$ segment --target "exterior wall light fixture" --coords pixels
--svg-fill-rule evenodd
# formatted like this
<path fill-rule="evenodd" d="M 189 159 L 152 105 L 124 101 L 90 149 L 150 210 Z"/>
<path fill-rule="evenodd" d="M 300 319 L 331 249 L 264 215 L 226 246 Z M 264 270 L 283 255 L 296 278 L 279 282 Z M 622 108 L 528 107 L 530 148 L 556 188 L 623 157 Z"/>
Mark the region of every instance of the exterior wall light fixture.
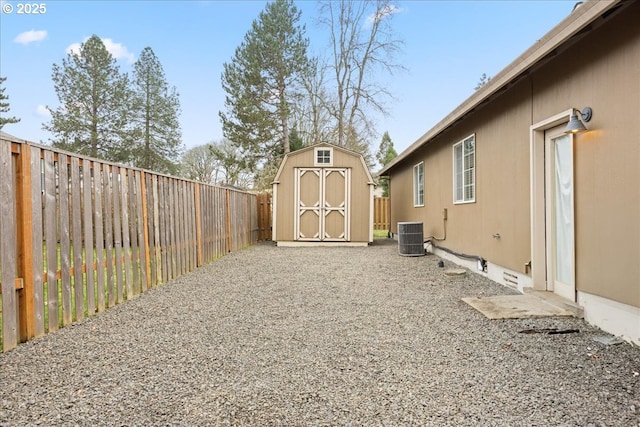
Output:
<path fill-rule="evenodd" d="M 588 123 L 591 119 L 592 115 L 592 110 L 590 107 L 586 107 L 581 111 L 574 108 L 572 110 L 571 116 L 566 128 L 565 129 L 565 134 L 575 134 L 585 132 L 588 130 L 578 116 L 580 114 L 581 119 Z"/>

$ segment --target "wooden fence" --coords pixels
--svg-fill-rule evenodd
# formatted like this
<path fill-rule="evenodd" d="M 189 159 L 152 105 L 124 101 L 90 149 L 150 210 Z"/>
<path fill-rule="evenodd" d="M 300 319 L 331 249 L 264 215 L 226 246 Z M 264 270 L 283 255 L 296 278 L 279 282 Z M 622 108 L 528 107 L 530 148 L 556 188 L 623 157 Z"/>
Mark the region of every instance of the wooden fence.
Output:
<path fill-rule="evenodd" d="M 258 241 L 272 240 L 272 195 L 269 193 L 262 193 L 257 195 L 258 221 Z"/>
<path fill-rule="evenodd" d="M 160 283 L 177 277 L 229 252 L 255 243 L 259 237 L 257 196 L 232 189 L 217 187 L 88 158 L 34 144 L 2 139 L 0 143 L 0 270 L 2 349 L 6 351 L 31 338 L 38 337 L 122 302 Z"/>
<path fill-rule="evenodd" d="M 389 197 L 374 197 L 374 230 L 390 230 L 390 212 Z"/>

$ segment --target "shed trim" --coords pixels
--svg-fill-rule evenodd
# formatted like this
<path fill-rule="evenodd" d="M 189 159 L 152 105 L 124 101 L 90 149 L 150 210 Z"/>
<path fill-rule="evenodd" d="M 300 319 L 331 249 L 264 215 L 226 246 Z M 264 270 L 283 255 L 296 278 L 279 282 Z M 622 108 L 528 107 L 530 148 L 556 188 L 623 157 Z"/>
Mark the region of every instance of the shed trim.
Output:
<path fill-rule="evenodd" d="M 272 184 L 279 184 L 279 180 L 286 163 L 289 157 L 311 150 L 315 150 L 315 148 L 325 146 L 333 149 L 338 150 L 351 155 L 359 157 L 364 170 L 367 176 L 369 186 L 370 185 L 375 185 L 375 183 L 363 156 L 359 153 L 333 144 L 322 142 L 285 154 L 283 159 L 277 172 Z"/>

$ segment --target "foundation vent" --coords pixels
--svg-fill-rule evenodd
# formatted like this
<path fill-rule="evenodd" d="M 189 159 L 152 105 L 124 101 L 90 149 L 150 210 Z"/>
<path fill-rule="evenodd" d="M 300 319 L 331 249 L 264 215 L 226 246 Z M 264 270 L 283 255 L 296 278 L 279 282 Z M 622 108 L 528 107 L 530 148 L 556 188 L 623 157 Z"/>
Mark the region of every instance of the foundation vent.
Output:
<path fill-rule="evenodd" d="M 518 276 L 507 272 L 503 272 L 503 280 L 506 285 L 511 286 L 517 288 L 518 286 Z"/>

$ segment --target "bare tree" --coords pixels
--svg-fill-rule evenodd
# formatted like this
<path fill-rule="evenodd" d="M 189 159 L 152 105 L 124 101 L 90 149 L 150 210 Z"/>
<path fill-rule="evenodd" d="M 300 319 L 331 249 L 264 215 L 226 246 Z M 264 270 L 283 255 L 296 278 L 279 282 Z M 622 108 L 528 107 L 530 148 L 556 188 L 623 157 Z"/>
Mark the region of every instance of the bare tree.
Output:
<path fill-rule="evenodd" d="M 210 144 L 205 144 L 194 147 L 186 151 L 182 157 L 180 164 L 182 175 L 186 178 L 209 184 L 216 184 L 222 175 L 220 162 L 216 158 L 210 148 Z"/>
<path fill-rule="evenodd" d="M 306 73 L 301 76 L 301 83 L 304 89 L 304 96 L 297 97 L 292 105 L 292 113 L 291 117 L 293 122 L 290 127 L 297 130 L 302 142 L 303 147 L 330 140 L 330 131 L 332 119 L 326 107 L 326 101 L 328 97 L 325 80 L 326 76 L 326 64 L 320 62 L 319 58 L 314 58 L 310 60 L 310 65 Z"/>
<path fill-rule="evenodd" d="M 224 139 L 220 141 L 211 143 L 208 148 L 219 165 L 220 175 L 216 183 L 244 188 L 248 188 L 252 185 L 251 172 L 250 174 L 251 167 L 243 157 L 240 148 L 227 139 Z"/>
<path fill-rule="evenodd" d="M 322 0 L 320 10 L 320 24 L 328 30 L 330 41 L 330 56 L 327 70 L 331 75 L 331 84 L 328 89 L 332 99 L 325 99 L 325 105 L 334 121 L 334 133 L 337 144 L 361 152 L 368 149 L 368 141 L 375 133 L 375 127 L 371 121 L 371 113 L 387 114 L 385 102 L 394 97 L 380 79 L 402 69 L 401 65 L 395 63 L 395 57 L 402 47 L 402 42 L 396 38 L 391 23 L 393 16 L 400 9 L 390 0 L 366 0 L 360 1 L 338 0 Z"/>

